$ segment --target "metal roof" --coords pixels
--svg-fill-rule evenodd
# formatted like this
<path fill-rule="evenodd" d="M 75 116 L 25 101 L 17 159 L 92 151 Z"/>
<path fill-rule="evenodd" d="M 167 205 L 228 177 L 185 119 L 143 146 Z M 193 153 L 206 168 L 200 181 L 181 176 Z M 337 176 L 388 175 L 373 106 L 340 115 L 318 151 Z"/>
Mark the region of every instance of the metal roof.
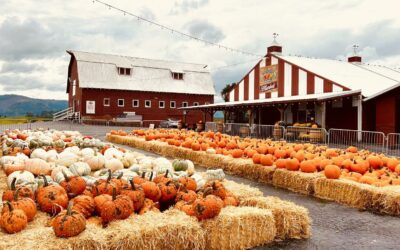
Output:
<path fill-rule="evenodd" d="M 267 104 L 274 104 L 295 102 L 308 101 L 323 101 L 350 96 L 359 95 L 361 94 L 361 90 L 348 90 L 350 91 L 335 92 L 325 93 L 311 94 L 298 96 L 294 96 L 273 98 L 262 99 L 241 101 L 224 102 L 220 103 L 211 104 L 185 107 L 180 109 L 188 110 L 195 109 L 214 109 L 230 107 L 239 106 L 261 106 Z"/>
<path fill-rule="evenodd" d="M 148 59 L 135 57 L 116 55 L 75 51 L 66 51 L 70 54 L 74 56 L 77 62 L 79 81 L 80 88 L 113 89 L 122 90 L 178 93 L 208 95 L 214 95 L 215 91 L 213 82 L 210 72 L 205 68 L 208 65 Z M 131 68 L 131 75 L 120 75 L 118 72 L 118 67 Z M 183 73 L 183 80 L 174 80 L 170 72 Z"/>

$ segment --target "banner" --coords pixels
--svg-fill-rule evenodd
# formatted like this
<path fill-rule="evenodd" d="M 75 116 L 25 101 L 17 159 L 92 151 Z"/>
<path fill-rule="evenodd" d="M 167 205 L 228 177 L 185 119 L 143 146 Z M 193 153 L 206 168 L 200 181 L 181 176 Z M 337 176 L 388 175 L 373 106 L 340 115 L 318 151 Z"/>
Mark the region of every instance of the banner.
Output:
<path fill-rule="evenodd" d="M 86 101 L 86 114 L 95 114 L 95 101 Z"/>
<path fill-rule="evenodd" d="M 278 65 L 271 65 L 269 66 L 261 67 L 260 70 L 260 82 L 259 84 L 260 88 L 260 92 L 268 92 L 276 90 L 278 87 Z"/>

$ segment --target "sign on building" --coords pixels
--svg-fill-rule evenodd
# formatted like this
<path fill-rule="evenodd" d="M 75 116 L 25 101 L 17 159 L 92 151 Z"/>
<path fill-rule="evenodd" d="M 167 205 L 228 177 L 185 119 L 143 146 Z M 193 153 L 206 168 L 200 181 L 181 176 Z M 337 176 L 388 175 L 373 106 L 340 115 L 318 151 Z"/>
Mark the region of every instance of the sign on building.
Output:
<path fill-rule="evenodd" d="M 95 101 L 86 101 L 86 114 L 95 114 Z"/>
<path fill-rule="evenodd" d="M 260 70 L 260 85 L 259 83 L 260 88 L 260 92 L 268 92 L 276 90 L 278 87 L 278 65 L 271 65 L 269 66 L 261 67 Z"/>

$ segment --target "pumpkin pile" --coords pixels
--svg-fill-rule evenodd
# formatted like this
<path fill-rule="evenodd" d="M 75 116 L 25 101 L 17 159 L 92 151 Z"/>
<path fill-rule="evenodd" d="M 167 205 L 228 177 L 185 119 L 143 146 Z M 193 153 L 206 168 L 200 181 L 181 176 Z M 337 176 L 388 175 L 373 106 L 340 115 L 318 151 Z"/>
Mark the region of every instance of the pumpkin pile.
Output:
<path fill-rule="evenodd" d="M 113 131 L 113 134 L 117 134 L 121 136 L 134 136 L 143 138 L 147 141 L 155 140 L 165 142 L 169 145 L 193 150 L 194 151 L 203 151 L 209 154 L 218 154 L 228 156 L 239 159 L 252 159 L 254 164 L 260 164 L 267 167 L 272 166 L 279 168 L 283 168 L 292 171 L 299 171 L 307 173 L 313 173 L 320 172 L 330 179 L 345 179 L 378 187 L 394 185 L 400 185 L 400 160 L 394 157 L 390 157 L 383 154 L 374 153 L 367 150 L 360 150 L 353 146 L 343 149 L 330 148 L 321 145 L 290 143 L 282 141 L 277 141 L 248 138 L 242 138 L 214 132 L 197 132 L 184 130 L 168 129 L 156 129 L 152 130 L 134 130 L 130 133 L 118 131 Z"/>
<path fill-rule="evenodd" d="M 223 172 L 209 171 L 204 176 L 195 172 L 194 165 L 190 160 L 178 160 L 170 161 L 164 157 L 154 158 L 106 144 L 72 131 L 7 131 L 2 137 L 3 152 L 4 156 L 0 158 L 0 166 L 7 176 L 8 189 L 2 194 L 3 206 L 0 221 L 0 225 L 7 233 L 16 233 L 22 230 L 34 219 L 37 209 L 53 217 L 51 224 L 57 237 L 71 237 L 79 234 L 86 229 L 86 219 L 97 215 L 105 228 L 112 220 L 125 220 L 133 214 L 141 215 L 149 211 L 161 212 L 173 208 L 178 209 L 201 220 L 212 218 L 218 215 L 222 207 L 230 205 L 237 206 L 239 201 L 226 190 L 220 181 L 224 177 Z"/>

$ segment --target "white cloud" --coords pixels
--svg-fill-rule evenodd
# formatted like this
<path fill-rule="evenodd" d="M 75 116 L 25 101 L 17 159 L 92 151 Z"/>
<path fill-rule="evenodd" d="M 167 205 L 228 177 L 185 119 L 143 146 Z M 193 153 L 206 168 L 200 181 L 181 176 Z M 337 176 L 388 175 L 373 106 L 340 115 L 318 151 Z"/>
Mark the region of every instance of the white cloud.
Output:
<path fill-rule="evenodd" d="M 364 60 L 400 67 L 400 17 L 398 13 L 398 0 L 388 0 L 377 8 L 374 0 L 325 1 L 313 0 L 298 2 L 290 0 L 273 1 L 257 0 L 250 1 L 234 0 L 207 1 L 203 0 L 155 1 L 105 0 L 118 7 L 179 30 L 187 31 L 208 39 L 214 39 L 225 45 L 259 54 L 265 54 L 273 32 L 279 32 L 279 42 L 283 44 L 284 53 L 299 54 L 318 57 L 345 58 L 351 51 L 351 46 L 355 43 L 360 45 L 360 54 L 364 55 Z M 218 67 L 250 61 L 251 57 L 233 53 L 180 37 L 112 10 L 91 1 L 53 1 L 10 0 L 3 3 L 0 9 L 0 65 L 12 70 L 0 71 L 0 93 L 13 93 L 27 95 L 33 97 L 66 99 L 65 86 L 69 58 L 64 51 L 68 49 L 119 54 L 208 64 L 211 70 Z M 225 84 L 240 80 L 255 63 L 251 62 L 212 71 L 217 95 Z"/>

